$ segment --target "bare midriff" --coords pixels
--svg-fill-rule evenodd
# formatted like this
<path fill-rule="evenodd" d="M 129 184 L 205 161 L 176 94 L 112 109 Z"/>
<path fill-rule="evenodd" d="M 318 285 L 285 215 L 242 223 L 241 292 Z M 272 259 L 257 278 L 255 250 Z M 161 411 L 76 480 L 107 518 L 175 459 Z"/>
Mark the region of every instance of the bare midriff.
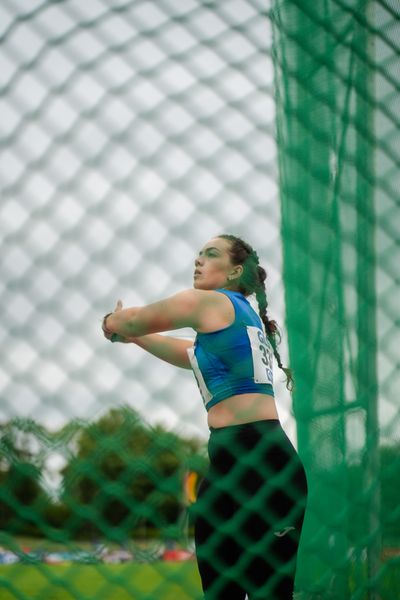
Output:
<path fill-rule="evenodd" d="M 208 426 L 214 428 L 243 424 L 263 420 L 279 419 L 274 397 L 270 395 L 257 393 L 248 393 L 250 394 L 233 395 L 212 406 L 208 412 Z"/>

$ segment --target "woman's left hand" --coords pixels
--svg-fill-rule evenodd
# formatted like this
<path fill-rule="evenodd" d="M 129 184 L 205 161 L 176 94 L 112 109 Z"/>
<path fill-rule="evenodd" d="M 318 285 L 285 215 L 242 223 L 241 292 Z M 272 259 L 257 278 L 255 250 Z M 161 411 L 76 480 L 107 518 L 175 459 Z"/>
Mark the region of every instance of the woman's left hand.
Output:
<path fill-rule="evenodd" d="M 112 342 L 129 342 L 125 338 L 107 329 L 106 324 L 107 317 L 113 313 L 108 313 L 103 319 L 102 324 L 102 328 L 104 336 L 104 337 Z M 121 310 L 122 310 L 123 306 L 122 301 L 119 299 L 113 312 L 117 312 Z"/>

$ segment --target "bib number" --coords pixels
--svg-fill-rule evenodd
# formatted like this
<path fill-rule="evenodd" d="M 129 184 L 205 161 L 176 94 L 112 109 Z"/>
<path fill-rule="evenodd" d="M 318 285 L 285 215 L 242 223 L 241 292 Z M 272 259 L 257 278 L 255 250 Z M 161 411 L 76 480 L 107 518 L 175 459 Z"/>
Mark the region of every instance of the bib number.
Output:
<path fill-rule="evenodd" d="M 247 331 L 251 347 L 252 357 L 253 362 L 254 382 L 256 383 L 273 385 L 273 373 L 272 369 L 273 361 L 273 350 L 271 344 L 264 334 L 261 329 L 252 326 L 248 326 Z"/>

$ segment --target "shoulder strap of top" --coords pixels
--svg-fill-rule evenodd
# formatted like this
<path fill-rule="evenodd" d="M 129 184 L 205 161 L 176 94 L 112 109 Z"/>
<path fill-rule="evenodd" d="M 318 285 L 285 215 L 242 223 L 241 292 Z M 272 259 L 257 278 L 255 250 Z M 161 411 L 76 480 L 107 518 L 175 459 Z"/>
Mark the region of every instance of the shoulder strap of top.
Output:
<path fill-rule="evenodd" d="M 264 326 L 257 309 L 251 303 L 246 296 L 239 292 L 228 290 L 221 288 L 213 290 L 224 294 L 229 297 L 234 306 L 236 317 L 240 314 L 247 313 L 248 309 L 252 310 L 260 321 L 260 325 L 263 330 Z"/>
<path fill-rule="evenodd" d="M 214 290 L 214 291 L 223 293 L 229 296 L 238 294 L 242 296 L 244 296 L 239 292 L 237 292 L 232 290 L 228 290 L 224 288 L 218 288 Z"/>
<path fill-rule="evenodd" d="M 235 312 L 236 317 L 244 311 L 246 313 L 246 304 L 243 304 L 243 300 L 247 301 L 244 295 L 239 292 L 236 292 L 231 290 L 227 290 L 222 288 L 219 288 L 214 291 L 222 293 L 228 297 L 234 306 Z"/>

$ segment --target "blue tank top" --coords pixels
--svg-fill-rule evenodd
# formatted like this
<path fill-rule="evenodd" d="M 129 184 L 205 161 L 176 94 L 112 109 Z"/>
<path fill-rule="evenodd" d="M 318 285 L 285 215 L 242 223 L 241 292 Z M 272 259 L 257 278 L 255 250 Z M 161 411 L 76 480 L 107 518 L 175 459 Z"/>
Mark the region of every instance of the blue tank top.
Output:
<path fill-rule="evenodd" d="M 271 344 L 264 334 L 262 320 L 242 293 L 222 289 L 214 290 L 224 294 L 231 300 L 236 314 L 233 323 L 227 327 L 210 333 L 197 333 L 193 348 L 188 349 L 189 359 L 195 376 L 207 411 L 213 406 L 223 400 L 233 395 L 252 393 L 262 393 L 274 396 L 272 370 L 273 350 Z"/>

